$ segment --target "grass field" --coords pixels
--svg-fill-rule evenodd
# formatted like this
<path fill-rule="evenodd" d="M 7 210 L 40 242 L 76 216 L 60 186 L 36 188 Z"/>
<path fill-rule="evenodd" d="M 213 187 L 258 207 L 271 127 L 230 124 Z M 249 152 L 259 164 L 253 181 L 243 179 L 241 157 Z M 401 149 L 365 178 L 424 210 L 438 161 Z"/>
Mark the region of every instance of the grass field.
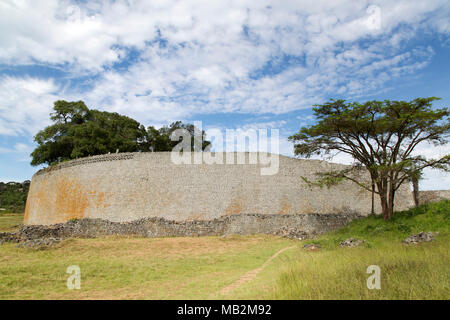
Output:
<path fill-rule="evenodd" d="M 0 215 L 0 232 L 8 232 L 12 231 L 17 230 L 23 222 L 24 213 L 3 213 L 1 214 Z"/>
<path fill-rule="evenodd" d="M 339 231 L 326 234 L 314 240 L 298 241 L 263 235 L 189 238 L 161 238 L 157 239 L 113 236 L 94 239 L 68 239 L 53 248 L 42 250 L 16 248 L 14 244 L 3 244 L 0 248 L 0 299 L 237 299 L 450 299 L 450 254 L 449 250 L 450 230 L 450 200 L 405 212 L 397 213 L 392 221 L 386 222 L 376 216 L 356 221 Z M 421 231 L 440 231 L 435 241 L 406 247 L 400 242 L 409 235 Z M 77 264 L 81 269 L 81 290 L 68 290 L 66 286 L 66 267 Z M 381 270 L 381 290 L 369 290 L 366 285 L 367 276 L 366 270 L 369 265 L 378 265 Z M 365 245 L 357 248 L 340 248 L 338 242 L 349 237 L 366 239 Z M 0 227 L 4 230 L 17 223 L 17 217 L 0 216 Z M 322 250 L 313 252 L 305 251 L 302 245 L 313 242 L 322 245 Z M 289 248 L 268 262 L 269 258 L 284 248 Z"/>

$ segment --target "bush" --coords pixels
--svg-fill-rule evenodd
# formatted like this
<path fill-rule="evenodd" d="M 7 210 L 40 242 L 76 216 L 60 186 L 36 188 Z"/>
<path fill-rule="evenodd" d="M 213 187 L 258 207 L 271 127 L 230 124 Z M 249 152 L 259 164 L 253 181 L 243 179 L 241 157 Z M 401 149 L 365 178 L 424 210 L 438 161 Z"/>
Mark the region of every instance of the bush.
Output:
<path fill-rule="evenodd" d="M 14 212 L 19 213 L 24 212 L 30 184 L 29 180 L 22 182 L 10 182 L 6 183 L 0 182 L 0 208 L 7 209 L 0 211 L 0 214 L 6 212 Z"/>

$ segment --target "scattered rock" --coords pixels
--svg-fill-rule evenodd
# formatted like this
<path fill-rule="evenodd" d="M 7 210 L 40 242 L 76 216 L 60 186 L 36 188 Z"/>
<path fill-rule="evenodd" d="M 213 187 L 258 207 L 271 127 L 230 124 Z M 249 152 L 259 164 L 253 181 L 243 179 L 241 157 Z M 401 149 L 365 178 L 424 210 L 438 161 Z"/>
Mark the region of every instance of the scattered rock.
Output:
<path fill-rule="evenodd" d="M 55 245 L 62 241 L 62 239 L 58 238 L 54 238 L 50 237 L 50 238 L 27 240 L 23 242 L 16 245 L 16 247 L 29 248 L 37 248 L 50 247 Z"/>
<path fill-rule="evenodd" d="M 414 234 L 410 236 L 403 241 L 403 243 L 408 244 L 415 244 L 423 242 L 428 242 L 434 240 L 434 235 L 437 235 L 438 233 L 439 232 L 434 233 L 430 231 L 431 232 L 423 232 L 423 231 L 417 234 Z"/>
<path fill-rule="evenodd" d="M 356 247 L 364 243 L 365 241 L 366 240 L 351 238 L 350 238 L 341 242 L 340 245 L 342 247 Z"/>
<path fill-rule="evenodd" d="M 0 232 L 0 244 L 7 242 L 11 242 L 16 243 L 23 241 L 19 233 L 17 232 Z"/>
<path fill-rule="evenodd" d="M 308 238 L 308 233 L 304 231 L 297 228 L 290 228 L 285 226 L 272 233 L 274 234 L 272 235 L 280 236 L 285 238 L 301 240 Z"/>
<path fill-rule="evenodd" d="M 321 246 L 317 244 L 306 244 L 302 247 L 306 250 L 311 251 L 317 251 L 321 249 Z"/>

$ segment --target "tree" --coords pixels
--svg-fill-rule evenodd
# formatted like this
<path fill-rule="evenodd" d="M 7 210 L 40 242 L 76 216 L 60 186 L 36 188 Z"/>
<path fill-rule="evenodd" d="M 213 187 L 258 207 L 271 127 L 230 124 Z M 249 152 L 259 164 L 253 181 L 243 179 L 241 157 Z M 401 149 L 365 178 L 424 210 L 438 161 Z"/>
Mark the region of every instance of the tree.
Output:
<path fill-rule="evenodd" d="M 419 192 L 419 182 L 423 177 L 423 173 L 421 169 L 414 163 L 409 167 L 405 168 L 405 172 L 406 172 L 413 187 L 413 197 L 415 204 L 416 207 L 420 205 Z M 437 169 L 444 171 L 449 172 L 449 169 L 448 165 L 437 162 L 436 164 L 430 166 L 430 168 Z"/>
<path fill-rule="evenodd" d="M 180 129 L 185 129 L 190 133 L 191 137 L 191 151 L 205 151 L 208 146 L 211 145 L 211 142 L 206 140 L 206 136 L 205 131 L 200 132 L 194 125 L 190 124 L 184 124 L 180 121 L 178 121 L 173 123 L 169 126 L 164 126 L 159 129 L 157 129 L 152 126 L 148 127 L 147 132 L 146 143 L 143 151 L 154 151 L 152 152 L 171 151 L 180 141 L 171 141 L 171 135 L 175 130 Z M 196 150 L 195 145 L 195 139 L 201 139 L 201 150 Z"/>
<path fill-rule="evenodd" d="M 10 182 L 6 183 L 0 182 L 0 208 L 8 211 L 17 213 L 24 212 L 25 206 L 30 185 L 30 181 L 28 180 L 22 182 Z"/>
<path fill-rule="evenodd" d="M 395 193 L 402 184 L 410 178 L 411 167 L 420 172 L 425 168 L 430 167 L 449 168 L 450 154 L 434 159 L 427 159 L 422 156 L 412 154 L 418 145 L 429 142 L 439 146 L 448 143 L 450 129 L 448 108 L 432 109 L 432 102 L 439 99 L 434 97 L 429 98 L 420 98 L 410 101 L 369 101 L 362 104 L 357 102 L 350 103 L 343 100 L 333 100 L 321 105 L 317 105 L 313 108 L 314 114 L 318 120 L 316 124 L 308 127 L 302 127 L 298 133 L 288 138 L 294 143 L 294 151 L 297 156 L 329 155 L 333 152 L 340 152 L 351 155 L 357 162 L 353 168 L 364 168 L 369 172 L 371 183 L 376 185 L 375 194 L 379 195 L 383 217 L 388 220 L 393 216 Z M 351 173 L 355 170 L 346 169 L 338 171 L 326 173 L 323 179 L 346 179 L 352 181 L 368 191 L 372 191 L 372 187 L 361 178 Z"/>
<path fill-rule="evenodd" d="M 32 165 L 38 165 L 43 163 L 50 164 L 85 156 L 103 154 L 119 150 L 122 152 L 130 152 L 139 151 L 146 137 L 145 127 L 138 122 L 128 117 L 114 113 L 104 112 L 96 110 L 90 110 L 82 101 L 70 102 L 59 100 L 54 103 L 54 111 L 51 115 L 51 119 L 54 123 L 37 133 L 35 137 L 38 146 L 32 153 Z"/>
<path fill-rule="evenodd" d="M 60 100 L 54 103 L 54 112 L 50 113 L 50 118 L 54 123 L 37 133 L 35 137 L 38 146 L 32 153 L 31 165 L 37 165 L 45 163 L 49 165 L 63 161 L 92 155 L 96 155 L 119 151 L 125 152 L 171 151 L 180 141 L 172 141 L 170 137 L 173 132 L 178 129 L 186 129 L 191 135 L 191 144 L 193 151 L 204 151 L 211 143 L 206 140 L 205 131 L 200 132 L 193 124 L 184 124 L 180 121 L 175 122 L 170 125 L 157 129 L 151 126 L 146 130 L 144 126 L 135 120 L 117 113 L 112 113 L 88 108 L 83 101 L 71 102 Z M 201 139 L 201 150 L 195 150 L 194 139 Z"/>

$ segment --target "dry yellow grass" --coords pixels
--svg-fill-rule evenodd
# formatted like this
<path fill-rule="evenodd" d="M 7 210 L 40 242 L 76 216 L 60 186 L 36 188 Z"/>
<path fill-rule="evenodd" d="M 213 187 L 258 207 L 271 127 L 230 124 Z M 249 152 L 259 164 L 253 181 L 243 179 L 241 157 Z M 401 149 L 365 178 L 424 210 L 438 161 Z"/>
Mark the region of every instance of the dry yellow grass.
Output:
<path fill-rule="evenodd" d="M 217 237 L 185 238 L 145 238 L 112 236 L 93 239 L 69 239 L 50 249 L 40 250 L 16 248 L 14 244 L 5 244 L 0 247 L 0 298 L 5 299 L 184 299 L 197 299 L 220 298 L 219 290 L 237 280 L 249 270 L 257 269 L 276 252 L 292 243 L 288 240 L 266 236 L 235 236 L 223 238 Z M 70 265 L 77 265 L 81 267 L 82 290 L 68 290 L 66 286 L 66 268 Z"/>

